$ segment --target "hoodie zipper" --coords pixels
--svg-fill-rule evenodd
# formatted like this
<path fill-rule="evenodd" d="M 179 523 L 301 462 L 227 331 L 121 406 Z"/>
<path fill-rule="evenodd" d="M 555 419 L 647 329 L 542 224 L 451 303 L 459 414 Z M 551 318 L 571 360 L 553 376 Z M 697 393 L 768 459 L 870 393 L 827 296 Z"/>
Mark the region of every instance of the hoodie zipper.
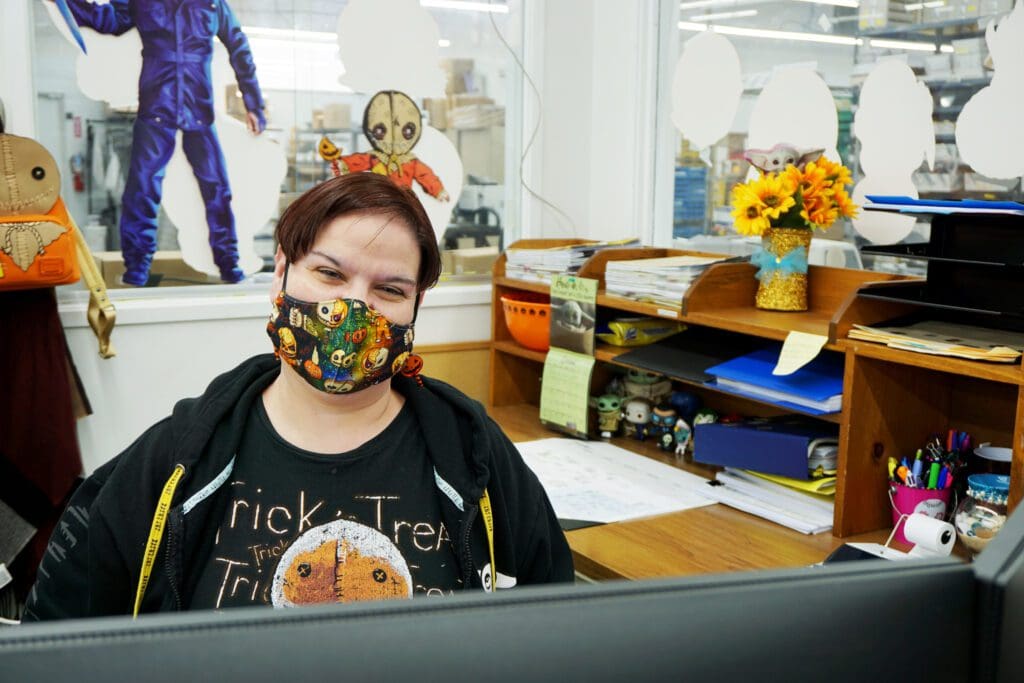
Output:
<path fill-rule="evenodd" d="M 464 586 L 468 588 L 472 585 L 471 578 L 475 567 L 470 546 L 470 538 L 473 524 L 479 508 L 475 507 L 467 507 L 467 517 L 464 526 L 464 531 L 461 543 L 464 556 L 464 577 L 463 575 Z"/>
<path fill-rule="evenodd" d="M 173 566 L 172 559 L 177 549 L 181 523 L 179 515 L 174 515 L 169 518 L 168 541 L 165 551 L 165 573 L 174 598 L 177 611 L 183 611 L 183 604 Z"/>

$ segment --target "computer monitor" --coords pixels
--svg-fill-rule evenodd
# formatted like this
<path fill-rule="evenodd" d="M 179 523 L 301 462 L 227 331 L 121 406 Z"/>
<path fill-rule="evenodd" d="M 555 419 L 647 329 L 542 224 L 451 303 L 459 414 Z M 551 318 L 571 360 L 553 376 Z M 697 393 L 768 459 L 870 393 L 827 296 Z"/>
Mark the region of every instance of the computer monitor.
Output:
<path fill-rule="evenodd" d="M 1024 514 L 1019 510 L 1010 516 L 1002 528 L 973 564 L 978 583 L 974 657 L 975 680 L 981 683 L 1007 683 L 1024 679 L 1024 586 Z"/>
<path fill-rule="evenodd" d="M 974 607 L 974 575 L 969 565 L 949 560 L 897 562 L 869 560 L 801 569 L 739 573 L 664 580 L 518 589 L 499 593 L 283 610 L 261 608 L 146 616 L 135 622 L 121 617 L 22 626 L 0 630 L 0 679 L 14 681 L 68 682 L 131 680 L 162 681 L 417 681 L 717 681 L 969 681 L 971 639 L 954 637 L 971 621 Z"/>

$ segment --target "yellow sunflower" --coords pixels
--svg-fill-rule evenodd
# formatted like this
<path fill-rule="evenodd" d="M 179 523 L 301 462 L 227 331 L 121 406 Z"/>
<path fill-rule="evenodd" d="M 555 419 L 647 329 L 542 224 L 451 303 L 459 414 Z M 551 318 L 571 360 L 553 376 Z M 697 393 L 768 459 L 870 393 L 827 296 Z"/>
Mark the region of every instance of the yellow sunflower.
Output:
<path fill-rule="evenodd" d="M 737 184 L 732 191 L 732 199 L 734 224 L 738 232 L 745 235 L 762 235 L 770 226 L 770 219 L 763 213 L 764 205 L 758 196 L 746 184 Z"/>
<path fill-rule="evenodd" d="M 803 207 L 800 213 L 802 218 L 814 227 L 822 229 L 830 227 L 838 217 L 839 213 L 838 209 L 832 201 L 825 193 L 817 195 L 803 198 Z"/>
<path fill-rule="evenodd" d="M 763 204 L 762 213 L 771 220 L 776 220 L 784 213 L 795 205 L 794 193 L 796 188 L 784 174 L 766 174 L 748 184 L 749 189 Z"/>
<path fill-rule="evenodd" d="M 850 170 L 840 163 L 833 162 L 826 157 L 822 156 L 817 163 L 818 168 L 824 171 L 826 178 L 835 186 L 839 186 L 843 187 L 852 184 L 852 178 Z"/>
<path fill-rule="evenodd" d="M 840 215 L 848 218 L 856 216 L 859 208 L 852 200 L 849 194 L 843 189 L 839 189 L 834 194 L 834 202 Z"/>

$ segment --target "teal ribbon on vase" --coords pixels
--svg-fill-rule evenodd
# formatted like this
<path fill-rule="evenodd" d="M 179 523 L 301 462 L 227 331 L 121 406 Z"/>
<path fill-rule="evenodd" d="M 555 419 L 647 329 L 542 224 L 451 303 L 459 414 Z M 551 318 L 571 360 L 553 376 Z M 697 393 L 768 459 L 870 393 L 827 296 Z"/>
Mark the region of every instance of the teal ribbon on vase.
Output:
<path fill-rule="evenodd" d="M 789 275 L 806 273 L 808 269 L 807 247 L 800 246 L 780 257 L 769 251 L 759 247 L 750 257 L 750 263 L 758 267 L 757 278 L 763 281 L 776 273 L 783 277 Z"/>

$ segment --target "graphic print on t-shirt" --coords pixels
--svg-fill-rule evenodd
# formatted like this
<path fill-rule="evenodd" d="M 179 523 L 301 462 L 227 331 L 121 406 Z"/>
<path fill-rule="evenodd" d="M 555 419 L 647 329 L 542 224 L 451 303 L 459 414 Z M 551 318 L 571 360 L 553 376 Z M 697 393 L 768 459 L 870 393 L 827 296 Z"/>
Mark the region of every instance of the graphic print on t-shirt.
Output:
<path fill-rule="evenodd" d="M 272 604 L 277 608 L 331 602 L 345 602 L 412 597 L 412 578 L 405 560 L 396 546 L 380 532 L 354 521 L 338 520 L 309 530 L 297 539 L 281 557 L 274 575 L 271 593 Z"/>

